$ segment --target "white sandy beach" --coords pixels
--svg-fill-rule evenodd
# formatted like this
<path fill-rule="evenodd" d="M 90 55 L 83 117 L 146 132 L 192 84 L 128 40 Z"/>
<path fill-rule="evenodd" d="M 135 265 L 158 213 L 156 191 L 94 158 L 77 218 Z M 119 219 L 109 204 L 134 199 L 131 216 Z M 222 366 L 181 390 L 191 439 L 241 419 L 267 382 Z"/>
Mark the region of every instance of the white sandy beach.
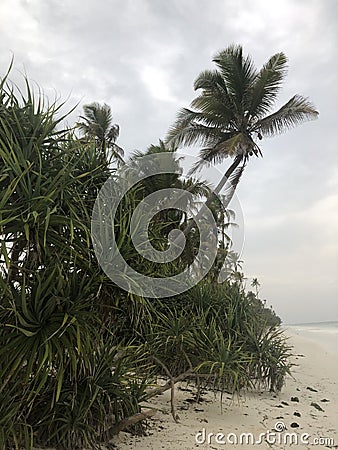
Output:
<path fill-rule="evenodd" d="M 292 327 L 286 331 L 290 338 L 290 342 L 294 347 L 294 356 L 293 378 L 289 376 L 281 393 L 277 395 L 266 392 L 251 393 L 234 400 L 225 395 L 221 412 L 220 401 L 210 393 L 203 395 L 203 401 L 197 404 L 192 402 L 193 394 L 182 385 L 176 389 L 175 405 L 179 418 L 179 423 L 175 423 L 170 413 L 170 395 L 169 391 L 155 399 L 147 406 L 157 408 L 158 412 L 148 423 L 147 435 L 143 437 L 136 437 L 123 432 L 113 441 L 119 449 L 157 450 L 218 449 L 233 447 L 240 449 L 265 448 L 281 449 L 292 448 L 338 448 L 338 354 L 325 348 L 323 342 L 317 343 L 313 340 L 300 336 L 298 330 Z M 275 426 L 286 429 L 279 434 L 274 430 Z M 291 439 L 299 442 L 290 444 Z M 256 443 L 261 436 L 262 443 Z M 289 433 L 296 433 L 292 437 Z"/>

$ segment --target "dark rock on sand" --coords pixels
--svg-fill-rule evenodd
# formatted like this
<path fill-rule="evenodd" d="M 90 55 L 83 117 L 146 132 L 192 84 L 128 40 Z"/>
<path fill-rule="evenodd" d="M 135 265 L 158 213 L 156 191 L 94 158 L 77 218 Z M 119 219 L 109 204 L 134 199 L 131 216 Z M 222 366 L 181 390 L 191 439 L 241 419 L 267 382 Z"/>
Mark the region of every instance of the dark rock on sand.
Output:
<path fill-rule="evenodd" d="M 315 408 L 319 411 L 324 412 L 324 411 L 321 407 L 321 406 L 314 402 L 312 402 L 311 405 L 312 406 Z"/>
<path fill-rule="evenodd" d="M 308 386 L 306 389 L 312 392 L 317 392 L 319 391 L 313 388 Z"/>

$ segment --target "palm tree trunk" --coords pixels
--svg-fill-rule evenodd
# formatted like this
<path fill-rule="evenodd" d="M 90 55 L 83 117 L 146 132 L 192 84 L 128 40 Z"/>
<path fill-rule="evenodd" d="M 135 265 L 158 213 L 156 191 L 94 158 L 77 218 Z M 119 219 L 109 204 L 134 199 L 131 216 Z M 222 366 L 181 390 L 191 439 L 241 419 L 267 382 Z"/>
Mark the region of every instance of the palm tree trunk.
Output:
<path fill-rule="evenodd" d="M 194 218 L 183 231 L 184 236 L 187 236 L 191 230 L 194 224 L 194 221 L 196 222 L 202 217 L 203 213 L 208 206 L 211 202 L 214 197 L 218 195 L 230 177 L 234 172 L 237 168 L 243 159 L 243 155 L 238 155 L 235 159 L 222 178 L 214 190 L 209 195 L 205 203 Z M 233 196 L 235 188 L 232 193 L 227 200 L 226 204 L 222 204 L 225 209 L 229 204 Z M 181 240 L 178 236 L 178 242 Z"/>

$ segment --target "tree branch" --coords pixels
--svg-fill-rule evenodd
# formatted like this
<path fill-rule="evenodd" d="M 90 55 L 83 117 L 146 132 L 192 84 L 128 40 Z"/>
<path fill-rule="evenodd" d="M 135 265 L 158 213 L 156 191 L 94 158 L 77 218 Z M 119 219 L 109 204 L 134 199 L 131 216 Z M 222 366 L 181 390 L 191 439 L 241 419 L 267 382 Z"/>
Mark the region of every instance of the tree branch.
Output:
<path fill-rule="evenodd" d="M 157 413 L 157 409 L 151 409 L 144 412 L 138 413 L 131 416 L 123 420 L 115 425 L 111 430 L 112 435 L 116 435 L 128 427 L 153 416 Z"/>

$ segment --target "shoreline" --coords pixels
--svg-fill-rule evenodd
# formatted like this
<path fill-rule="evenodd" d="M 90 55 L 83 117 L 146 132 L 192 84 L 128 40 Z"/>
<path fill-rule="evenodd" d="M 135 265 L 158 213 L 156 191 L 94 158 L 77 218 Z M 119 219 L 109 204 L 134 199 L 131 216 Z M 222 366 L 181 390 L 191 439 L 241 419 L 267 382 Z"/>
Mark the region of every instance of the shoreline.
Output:
<path fill-rule="evenodd" d="M 318 328 L 318 324 L 308 324 L 306 325 L 293 325 L 283 326 L 286 335 L 295 336 L 302 338 L 316 345 L 319 345 L 325 353 L 329 353 L 334 354 L 334 356 L 338 357 L 338 330 L 334 329 Z"/>
<path fill-rule="evenodd" d="M 338 355 L 323 347 L 320 343 L 304 337 L 299 333 L 293 331 L 289 325 L 284 332 L 293 348 L 293 361 L 292 377 L 288 376 L 281 393 L 276 394 L 260 390 L 256 392 L 248 392 L 233 399 L 224 393 L 222 405 L 219 397 L 210 392 L 205 392 L 200 403 L 193 402 L 194 390 L 185 384 L 178 385 L 175 391 L 175 407 L 180 420 L 176 424 L 170 413 L 170 391 L 155 398 L 146 406 L 158 409 L 155 416 L 148 420 L 146 436 L 133 436 L 123 431 L 112 442 L 119 449 L 160 450 L 220 449 L 231 446 L 238 449 L 265 448 L 283 449 L 288 448 L 338 448 Z M 292 444 L 287 434 L 292 434 L 298 445 Z M 281 427 L 281 432 L 277 434 L 275 428 Z M 244 441 L 253 437 L 254 441 Z"/>

